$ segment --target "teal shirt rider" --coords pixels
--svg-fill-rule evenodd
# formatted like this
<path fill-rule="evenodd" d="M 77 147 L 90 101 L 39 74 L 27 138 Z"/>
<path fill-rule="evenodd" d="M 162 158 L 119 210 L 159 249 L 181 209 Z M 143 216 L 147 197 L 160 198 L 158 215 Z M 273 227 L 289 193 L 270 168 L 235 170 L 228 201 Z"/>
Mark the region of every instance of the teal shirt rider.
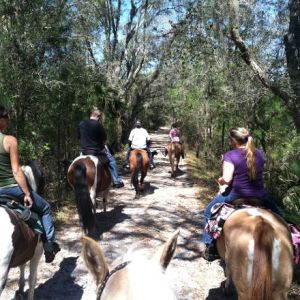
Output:
<path fill-rule="evenodd" d="M 0 187 L 3 187 L 16 186 L 17 184 L 16 180 L 15 180 L 11 166 L 10 154 L 4 149 L 3 142 L 5 135 L 2 133 L 0 133 Z"/>

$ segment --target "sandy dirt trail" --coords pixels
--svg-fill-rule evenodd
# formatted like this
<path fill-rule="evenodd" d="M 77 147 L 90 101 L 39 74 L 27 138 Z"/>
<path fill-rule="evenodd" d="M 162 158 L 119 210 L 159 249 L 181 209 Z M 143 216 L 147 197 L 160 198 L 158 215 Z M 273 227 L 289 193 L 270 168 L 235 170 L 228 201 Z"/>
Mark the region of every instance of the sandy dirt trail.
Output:
<path fill-rule="evenodd" d="M 130 184 L 129 174 L 123 174 L 124 188 L 111 191 L 107 214 L 104 214 L 100 208 L 97 213 L 97 223 L 103 235 L 103 239 L 99 242 L 109 262 L 124 254 L 133 247 L 145 248 L 146 253 L 150 254 L 169 237 L 172 232 L 179 228 L 180 232 L 176 253 L 168 268 L 166 273 L 177 296 L 180 300 L 205 299 L 235 299 L 235 297 L 227 298 L 222 295 L 220 285 L 224 278 L 223 271 L 219 260 L 209 263 L 200 257 L 198 249 L 203 219 L 203 213 L 200 209 L 200 199 L 195 196 L 197 191 L 201 193 L 201 187 L 195 187 L 187 175 L 187 167 L 183 159 L 180 164 L 180 175 L 175 179 L 170 178 L 170 166 L 167 158 L 162 155 L 162 148 L 168 143 L 167 129 L 163 128 L 151 134 L 154 149 L 159 150 L 156 158 L 157 168 L 148 172 L 146 179 L 146 195 L 136 200 L 134 190 Z M 79 241 L 81 234 L 77 214 L 74 210 L 73 218 L 69 220 L 68 224 L 57 232 L 57 238 L 63 250 L 58 254 L 54 262 L 50 264 L 45 264 L 43 256 L 39 267 L 38 282 L 36 288 L 36 300 L 54 299 L 59 300 L 95 300 L 94 286 L 92 278 L 87 272 L 81 257 L 81 245 Z M 0 298 L 2 300 L 11 299 L 16 289 L 18 276 L 18 269 L 12 269 L 5 289 Z"/>

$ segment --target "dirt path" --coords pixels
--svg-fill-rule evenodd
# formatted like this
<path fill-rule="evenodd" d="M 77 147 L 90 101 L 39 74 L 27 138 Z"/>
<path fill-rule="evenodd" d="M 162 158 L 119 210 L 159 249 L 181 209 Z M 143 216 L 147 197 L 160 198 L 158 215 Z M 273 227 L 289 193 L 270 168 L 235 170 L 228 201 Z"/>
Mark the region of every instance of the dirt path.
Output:
<path fill-rule="evenodd" d="M 149 253 L 169 237 L 172 232 L 180 228 L 177 251 L 167 270 L 167 275 L 178 298 L 182 300 L 203 299 L 211 300 L 226 299 L 235 299 L 235 297 L 227 298 L 222 295 L 220 284 L 224 280 L 223 271 L 218 260 L 210 264 L 199 257 L 198 249 L 203 217 L 199 207 L 200 199 L 195 196 L 197 189 L 187 176 L 186 163 L 182 161 L 180 167 L 181 172 L 176 179 L 171 179 L 169 171 L 170 167 L 167 159 L 163 156 L 161 151 L 168 140 L 166 128 L 150 135 L 154 142 L 153 147 L 160 153 L 156 156 L 157 168 L 149 172 L 146 178 L 147 186 L 147 194 L 139 199 L 134 199 L 135 193 L 129 182 L 129 174 L 123 175 L 123 179 L 125 183 L 125 188 L 111 191 L 108 211 L 105 215 L 99 208 L 97 215 L 97 223 L 103 234 L 103 238 L 100 243 L 109 262 L 122 255 L 134 246 L 143 247 Z M 42 258 L 38 275 L 38 283 L 36 289 L 36 300 L 50 299 L 61 300 L 95 300 L 94 287 L 91 276 L 87 272 L 80 256 L 81 246 L 79 239 L 81 235 L 76 212 L 69 221 L 69 225 L 60 230 L 57 234 L 57 238 L 63 249 L 52 264 L 45 264 Z M 0 299 L 5 300 L 11 299 L 17 283 L 18 273 L 17 268 L 10 271 L 7 286 Z"/>

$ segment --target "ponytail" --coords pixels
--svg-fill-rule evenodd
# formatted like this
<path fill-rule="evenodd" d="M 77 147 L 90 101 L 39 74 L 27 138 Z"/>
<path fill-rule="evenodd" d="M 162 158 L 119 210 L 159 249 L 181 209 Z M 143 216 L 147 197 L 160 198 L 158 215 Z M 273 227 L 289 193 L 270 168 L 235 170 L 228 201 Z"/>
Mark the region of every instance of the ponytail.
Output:
<path fill-rule="evenodd" d="M 250 136 L 247 137 L 247 142 L 245 147 L 246 157 L 246 161 L 247 165 L 248 175 L 251 180 L 255 180 L 256 178 L 256 149 L 255 144 L 252 137 Z"/>
<path fill-rule="evenodd" d="M 230 138 L 234 140 L 240 144 L 241 145 L 245 145 L 245 154 L 247 167 L 248 175 L 250 179 L 251 180 L 255 180 L 257 175 L 256 168 L 256 149 L 255 144 L 253 139 L 250 135 L 247 129 L 243 128 L 234 128 L 230 130 Z"/>

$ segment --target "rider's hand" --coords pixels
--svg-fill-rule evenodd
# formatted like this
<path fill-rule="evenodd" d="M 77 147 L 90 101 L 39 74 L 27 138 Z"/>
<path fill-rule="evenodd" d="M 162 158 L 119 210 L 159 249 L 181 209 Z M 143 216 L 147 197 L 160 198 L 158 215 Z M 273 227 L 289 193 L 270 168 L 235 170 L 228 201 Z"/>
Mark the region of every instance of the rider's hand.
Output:
<path fill-rule="evenodd" d="M 24 203 L 25 207 L 29 208 L 32 207 L 33 202 L 30 195 L 25 195 L 24 198 Z"/>
<path fill-rule="evenodd" d="M 224 177 L 220 177 L 219 179 L 218 177 L 218 183 L 221 185 L 227 184 L 223 178 Z"/>

